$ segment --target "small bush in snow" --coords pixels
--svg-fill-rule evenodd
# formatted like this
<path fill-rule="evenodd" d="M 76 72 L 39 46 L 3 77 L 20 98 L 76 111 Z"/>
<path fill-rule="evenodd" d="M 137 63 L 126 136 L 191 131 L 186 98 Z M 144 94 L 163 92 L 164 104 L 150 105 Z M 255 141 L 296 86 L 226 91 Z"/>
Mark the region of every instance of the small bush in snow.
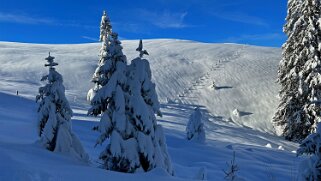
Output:
<path fill-rule="evenodd" d="M 187 137 L 188 140 L 193 140 L 201 142 L 204 142 L 205 140 L 205 134 L 204 125 L 202 121 L 202 114 L 199 108 L 197 107 L 191 115 L 188 122 L 186 129 Z"/>
<path fill-rule="evenodd" d="M 72 111 L 67 100 L 65 96 L 65 89 L 63 85 L 63 79 L 61 75 L 55 70 L 54 66 L 58 66 L 58 63 L 54 62 L 54 57 L 49 55 L 46 59 L 49 63 L 44 66 L 49 66 L 49 74 L 45 76 L 40 80 L 48 82 L 44 87 L 39 87 L 39 94 L 36 98 L 37 102 L 39 102 L 38 113 L 38 134 L 40 137 L 40 143 L 45 146 L 48 150 L 58 152 L 69 153 L 76 157 L 84 160 L 88 160 L 88 157 L 83 148 L 78 138 L 72 133 L 71 128 L 71 121 Z"/>
<path fill-rule="evenodd" d="M 243 181 L 245 180 L 237 176 L 237 172 L 239 171 L 239 168 L 235 161 L 235 152 L 233 152 L 233 157 L 231 161 L 229 162 L 231 163 L 227 163 L 228 168 L 225 170 L 223 170 L 223 171 L 225 175 L 225 180 L 230 181 Z"/>
<path fill-rule="evenodd" d="M 200 168 L 200 169 L 194 179 L 201 180 L 207 180 L 207 169 L 204 167 Z"/>

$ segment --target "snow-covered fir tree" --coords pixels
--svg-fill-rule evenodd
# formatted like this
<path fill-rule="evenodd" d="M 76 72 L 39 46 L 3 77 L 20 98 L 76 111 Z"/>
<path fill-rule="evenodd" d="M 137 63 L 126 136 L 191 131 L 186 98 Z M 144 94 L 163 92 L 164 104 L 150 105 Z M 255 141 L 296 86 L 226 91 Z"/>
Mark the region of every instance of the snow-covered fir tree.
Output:
<path fill-rule="evenodd" d="M 100 124 L 94 129 L 100 132 L 100 136 L 97 140 L 96 145 L 101 144 L 108 138 L 110 138 L 109 144 L 101 154 L 100 157 L 104 162 L 104 167 L 107 169 L 128 172 L 133 170 L 126 170 L 135 166 L 129 165 L 129 160 L 131 160 L 130 154 L 126 159 L 121 159 L 114 154 L 118 151 L 121 152 L 123 151 L 130 152 L 126 150 L 116 150 L 120 147 L 115 147 L 115 145 L 124 142 L 129 145 L 130 141 L 127 140 L 123 141 L 120 138 L 124 131 L 123 128 L 127 126 L 127 118 L 125 112 L 125 95 L 124 91 L 126 80 L 126 72 L 127 60 L 124 54 L 123 56 L 121 43 L 118 39 L 117 33 L 112 33 L 111 43 L 107 54 L 105 60 L 101 62 L 100 66 L 96 69 L 96 73 L 105 78 L 100 84 L 100 89 L 97 89 L 96 93 L 90 102 L 92 106 L 87 113 L 96 116 L 101 114 Z"/>
<path fill-rule="evenodd" d="M 205 134 L 204 125 L 202 121 L 202 115 L 201 111 L 199 107 L 197 107 L 192 114 L 191 114 L 188 122 L 186 128 L 187 139 L 189 140 L 193 140 L 201 142 L 204 142 L 205 140 Z"/>
<path fill-rule="evenodd" d="M 296 50 L 292 48 L 294 47 L 293 46 L 296 42 L 296 36 L 293 36 L 293 31 L 296 29 L 294 28 L 296 23 L 300 17 L 300 12 L 301 8 L 302 0 L 288 0 L 288 8 L 287 12 L 286 23 L 283 28 L 284 33 L 288 36 L 288 38 L 286 42 L 283 46 L 283 56 L 281 61 L 279 65 L 278 74 L 278 80 L 282 85 L 286 85 L 287 83 L 288 76 L 287 75 L 289 71 L 293 68 L 292 64 L 291 67 L 287 67 L 290 65 L 287 64 L 293 54 L 292 53 Z"/>
<path fill-rule="evenodd" d="M 284 33 L 288 36 L 290 36 L 291 32 L 293 31 L 295 24 L 300 17 L 300 7 L 302 3 L 302 0 L 288 0 L 287 11 L 286 23 L 283 28 Z"/>
<path fill-rule="evenodd" d="M 285 26 L 285 31 L 288 36 L 288 40 L 283 47 L 283 58 L 280 64 L 279 69 L 278 81 L 281 85 L 280 96 L 281 100 L 277 111 L 273 119 L 276 126 L 281 128 L 282 133 L 286 139 L 297 141 L 304 139 L 311 133 L 315 131 L 316 124 L 320 121 L 321 110 L 319 104 L 321 94 L 320 57 L 320 47 L 319 47 L 321 35 L 320 28 L 320 0 L 315 0 L 295 1 L 293 0 L 289 2 L 289 13 L 295 13 L 288 16 L 287 23 Z"/>
<path fill-rule="evenodd" d="M 112 32 L 112 28 L 110 20 L 106 12 L 107 11 L 103 11 L 103 14 L 101 19 L 100 30 L 100 36 L 99 41 L 101 41 L 102 42 L 107 40 L 108 42 L 108 38 L 110 38 Z"/>
<path fill-rule="evenodd" d="M 104 11 L 101 19 L 100 28 L 100 34 L 99 41 L 103 43 L 102 44 L 100 51 L 99 57 L 98 66 L 95 71 L 92 78 L 92 82 L 95 84 L 93 88 L 88 91 L 87 98 L 88 101 L 91 101 L 98 89 L 99 89 L 106 84 L 110 75 L 106 74 L 102 71 L 102 70 L 107 62 L 107 64 L 111 61 L 106 61 L 110 56 L 110 49 L 112 32 L 112 28 L 110 20 L 106 12 L 107 11 Z"/>
<path fill-rule="evenodd" d="M 51 151 L 67 153 L 71 154 L 71 155 L 84 160 L 88 160 L 88 156 L 85 152 L 77 136 L 72 133 L 71 128 L 71 123 L 72 111 L 67 100 L 65 96 L 65 89 L 63 85 L 63 79 L 61 75 L 53 68 L 59 64 L 54 61 L 54 57 L 49 55 L 46 59 L 48 63 L 44 65 L 49 67 L 49 74 L 43 77 L 40 81 L 47 81 L 47 84 L 44 86 L 39 88 L 39 94 L 36 98 L 37 102 L 39 102 L 38 113 L 38 134 L 40 138 L 39 142 L 47 149 Z"/>
<path fill-rule="evenodd" d="M 123 56 L 121 43 L 118 39 L 118 34 L 107 31 L 108 33 L 102 33 L 105 26 L 101 25 L 101 37 L 105 35 L 105 38 L 99 38 L 103 41 L 100 53 L 100 59 L 99 64 L 93 76 L 93 81 L 96 85 L 92 92 L 95 92 L 90 99 L 92 106 L 87 113 L 96 116 L 101 114 L 100 124 L 96 127 L 94 129 L 100 132 L 100 136 L 97 140 L 96 145 L 101 144 L 108 138 L 110 138 L 109 143 L 105 149 L 101 154 L 100 157 L 104 162 L 103 166 L 107 169 L 128 172 L 134 171 L 135 165 L 128 165 L 131 163 L 127 160 L 132 160 L 129 154 L 126 159 L 120 158 L 115 153 L 124 151 L 128 154 L 129 150 L 116 150 L 119 148 L 114 145 L 125 142 L 124 144 L 130 144 L 130 140 L 121 141 L 121 136 L 123 133 L 123 127 L 127 125 L 127 118 L 125 112 L 125 95 L 124 91 L 126 80 L 126 74 L 127 60 L 124 54 Z M 106 13 L 104 13 L 102 19 L 102 25 L 106 18 L 104 17 Z"/>
<path fill-rule="evenodd" d="M 100 155 L 100 157 L 103 161 L 103 167 L 110 170 L 125 172 L 148 171 L 156 167 L 160 167 L 166 170 L 173 175 L 170 159 L 168 155 L 162 127 L 156 124 L 156 120 L 155 113 L 160 114 L 158 98 L 155 89 L 155 85 L 151 81 L 151 74 L 148 61 L 140 58 L 133 60 L 131 65 L 127 66 L 125 57 L 122 52 L 122 47 L 117 34 L 113 32 L 110 41 L 108 48 L 105 52 L 103 61 L 100 61 L 100 64 L 95 73 L 100 80 L 98 89 L 91 99 L 91 107 L 87 113 L 95 116 L 101 115 L 100 124 L 95 129 L 101 133 L 96 144 L 101 144 L 109 137 L 108 145 Z"/>
<path fill-rule="evenodd" d="M 127 89 L 128 103 L 127 107 L 128 113 L 128 120 L 132 128 L 132 135 L 137 145 L 134 150 L 138 157 L 139 161 L 138 168 L 148 171 L 156 167 L 164 168 L 169 173 L 174 175 L 168 151 L 162 126 L 157 124 L 156 115 L 161 116 L 160 105 L 155 88 L 155 84 L 151 81 L 152 77 L 150 66 L 148 60 L 143 59 L 143 55 L 148 55 L 147 51 L 143 49 L 142 39 L 140 41 L 139 46 L 136 50 L 139 52 L 139 56 L 131 61 L 127 71 Z"/>
<path fill-rule="evenodd" d="M 107 38 L 100 38 L 103 42 L 99 64 L 95 72 L 93 79 L 96 85 L 92 92 L 95 92 L 90 99 L 92 106 L 87 113 L 96 116 L 101 114 L 100 124 L 95 129 L 102 133 L 95 144 L 101 144 L 109 137 L 109 142 L 107 146 L 100 156 L 103 161 L 103 167 L 110 170 L 125 172 L 134 172 L 138 170 L 148 171 L 156 167 L 162 167 L 173 175 L 170 159 L 168 155 L 162 128 L 156 124 L 156 118 L 154 113 L 160 114 L 158 101 L 155 86 L 151 81 L 151 74 L 148 61 L 140 58 L 133 60 L 131 66 L 126 66 L 127 58 L 123 55 L 121 43 L 118 39 L 117 33 L 107 31 L 107 33 L 100 33 Z M 142 55 L 147 54 L 147 51 L 143 51 Z M 111 27 L 109 20 L 107 27 Z M 101 21 L 104 20 L 105 12 Z"/>
<path fill-rule="evenodd" d="M 302 162 L 299 169 L 299 176 L 298 180 L 306 180 L 310 181 L 321 180 L 321 123 L 318 123 L 317 129 L 316 133 L 313 133 L 308 136 L 300 145 L 299 149 L 297 150 L 297 154 L 300 155 L 306 154 L 309 155 L 309 159 L 302 161 Z"/>

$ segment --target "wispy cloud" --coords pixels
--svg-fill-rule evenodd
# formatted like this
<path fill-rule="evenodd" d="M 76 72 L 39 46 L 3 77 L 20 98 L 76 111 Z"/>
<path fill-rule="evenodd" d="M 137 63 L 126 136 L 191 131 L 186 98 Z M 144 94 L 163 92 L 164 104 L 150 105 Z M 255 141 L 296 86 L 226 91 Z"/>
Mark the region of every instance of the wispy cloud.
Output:
<path fill-rule="evenodd" d="M 42 24 L 54 26 L 64 26 L 82 28 L 89 29 L 98 28 L 98 26 L 87 25 L 85 24 L 73 21 L 59 21 L 55 19 L 51 18 L 43 17 L 39 17 L 23 14 L 17 14 L 0 12 L 0 22 L 12 23 L 21 24 L 28 24 L 35 25 Z"/>
<path fill-rule="evenodd" d="M 211 14 L 218 18 L 227 20 L 241 23 L 254 25 L 266 27 L 269 27 L 269 25 L 266 21 L 259 17 L 254 16 L 241 12 L 220 12 L 216 13 L 213 13 Z"/>
<path fill-rule="evenodd" d="M 12 23 L 27 24 L 48 24 L 53 25 L 57 23 L 54 20 L 45 18 L 37 17 L 33 17 L 26 15 L 21 15 L 6 13 L 0 12 L 0 22 L 8 22 Z"/>
<path fill-rule="evenodd" d="M 98 42 L 98 38 L 91 37 L 87 36 L 81 36 L 81 38 L 89 40 L 96 42 Z"/>
<path fill-rule="evenodd" d="M 146 10 L 140 10 L 139 13 L 139 17 L 141 17 L 141 21 L 142 20 L 146 21 L 160 28 L 184 28 L 189 26 L 186 24 L 185 24 L 184 20 L 187 15 L 187 12 L 175 13 L 167 11 L 159 12 L 154 12 Z"/>

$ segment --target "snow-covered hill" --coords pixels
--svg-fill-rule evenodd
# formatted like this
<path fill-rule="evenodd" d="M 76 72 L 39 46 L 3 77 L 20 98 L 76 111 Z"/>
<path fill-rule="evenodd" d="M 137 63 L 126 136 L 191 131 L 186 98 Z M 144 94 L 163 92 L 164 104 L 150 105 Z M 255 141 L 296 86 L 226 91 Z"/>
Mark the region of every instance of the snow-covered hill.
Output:
<path fill-rule="evenodd" d="M 277 95 L 278 87 L 275 82 L 278 62 L 281 54 L 280 49 L 231 44 L 209 44 L 178 40 L 145 40 L 144 47 L 148 50 L 153 76 L 162 105 L 163 117 L 158 119 L 165 129 L 169 153 L 173 161 L 175 172 L 175 177 L 168 176 L 164 171 L 157 169 L 149 173 L 125 174 L 107 171 L 97 168 L 99 164 L 98 155 L 102 148 L 93 146 L 98 135 L 90 129 L 96 124 L 97 119 L 86 116 L 88 105 L 85 99 L 88 90 L 91 86 L 90 79 L 97 63 L 100 44 L 60 45 L 46 45 L 0 42 L 0 170 L 0 180 L 89 180 L 94 176 L 96 180 L 112 179 L 117 180 L 183 180 L 196 179 L 200 171 L 205 168 L 208 180 L 224 180 L 224 174 L 222 170 L 226 168 L 226 164 L 232 157 L 234 150 L 236 154 L 236 161 L 240 168 L 239 175 L 247 180 L 289 180 L 296 175 L 298 160 L 292 151 L 298 146 L 274 135 L 274 130 L 270 121 L 277 105 Z M 37 147 L 34 143 L 37 138 L 35 129 L 36 123 L 35 105 L 34 98 L 41 83 L 39 79 L 47 70 L 43 65 L 49 50 L 60 65 L 56 68 L 63 76 L 68 98 L 75 113 L 73 119 L 73 129 L 81 140 L 92 161 L 90 166 L 70 159 L 63 155 L 52 153 Z M 195 106 L 200 106 L 203 113 L 208 120 L 204 123 L 207 141 L 204 145 L 185 140 L 185 129 L 188 118 Z M 123 41 L 124 52 L 129 60 L 137 56 L 136 48 L 139 41 Z M 211 86 L 215 80 L 216 90 Z M 17 89 L 20 96 L 15 96 Z"/>
<path fill-rule="evenodd" d="M 146 40 L 143 45 L 150 53 L 149 59 L 160 100 L 165 103 L 167 99 L 176 100 L 180 102 L 204 105 L 212 115 L 219 116 L 226 120 L 231 120 L 241 125 L 272 133 L 274 132 L 271 122 L 277 103 L 278 88 L 276 82 L 277 67 L 281 54 L 279 49 L 232 44 L 209 44 L 178 40 Z M 90 80 L 97 64 L 100 44 L 56 45 L 44 45 L 1 42 L 0 47 L 0 82 L 1 90 L 14 94 L 16 89 L 22 94 L 33 98 L 40 84 L 39 80 L 46 70 L 43 65 L 44 59 L 50 50 L 60 65 L 57 70 L 62 73 L 69 98 L 80 104 L 85 104 L 86 93 L 92 85 Z M 139 41 L 123 41 L 124 51 L 129 61 L 139 55 L 135 50 Z M 242 112 L 241 117 L 235 117 L 232 113 L 235 108 Z M 217 86 L 216 90 L 210 87 L 214 81 Z"/>

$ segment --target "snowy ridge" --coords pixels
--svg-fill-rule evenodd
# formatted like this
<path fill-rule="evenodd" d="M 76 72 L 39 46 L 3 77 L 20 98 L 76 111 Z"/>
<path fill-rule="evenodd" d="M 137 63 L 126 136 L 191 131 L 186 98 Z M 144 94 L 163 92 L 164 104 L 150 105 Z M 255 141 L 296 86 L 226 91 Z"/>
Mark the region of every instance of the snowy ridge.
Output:
<path fill-rule="evenodd" d="M 175 173 L 175 177 L 169 176 L 164 170 L 156 169 L 148 173 L 126 174 L 98 169 L 101 164 L 98 159 L 99 154 L 105 145 L 94 147 L 98 134 L 90 129 L 97 124 L 98 118 L 87 117 L 88 104 L 86 100 L 86 94 L 91 86 L 90 79 L 97 65 L 99 44 L 59 45 L 43 45 L 0 42 L 0 100 L 0 160 L 4 160 L 0 165 L 4 172 L 13 174 L 0 174 L 0 180 L 42 180 L 46 178 L 54 180 L 88 180 L 95 176 L 96 180 L 158 180 L 200 180 L 202 175 L 209 180 L 224 180 L 224 174 L 222 169 L 226 169 L 226 163 L 232 159 L 234 150 L 236 154 L 236 162 L 240 168 L 238 175 L 246 180 L 290 180 L 296 176 L 299 160 L 293 151 L 297 149 L 297 144 L 289 142 L 272 134 L 274 130 L 270 121 L 277 105 L 276 69 L 281 55 L 280 49 L 231 44 L 209 44 L 178 40 L 146 40 L 143 47 L 150 53 L 149 58 L 153 77 L 159 97 L 162 101 L 161 108 L 164 117 L 158 117 L 159 122 L 164 128 L 169 154 L 172 160 Z M 57 69 L 63 76 L 66 89 L 66 94 L 74 113 L 73 122 L 73 130 L 82 143 L 91 160 L 89 165 L 73 160 L 62 154 L 52 153 L 38 147 L 34 143 L 37 138 L 36 131 L 36 107 L 34 99 L 41 84 L 39 80 L 47 71 L 43 66 L 45 57 L 50 50 L 60 65 Z M 195 107 L 200 107 L 203 117 L 206 139 L 205 144 L 187 141 L 185 131 L 188 120 Z M 129 60 L 137 56 L 136 48 L 139 41 L 123 41 L 124 52 Z M 235 109 L 239 109 L 238 114 L 232 114 Z M 19 90 L 19 96 L 15 96 L 16 90 Z M 212 86 L 214 80 L 216 89 Z M 12 135 L 13 130 L 17 133 Z"/>

